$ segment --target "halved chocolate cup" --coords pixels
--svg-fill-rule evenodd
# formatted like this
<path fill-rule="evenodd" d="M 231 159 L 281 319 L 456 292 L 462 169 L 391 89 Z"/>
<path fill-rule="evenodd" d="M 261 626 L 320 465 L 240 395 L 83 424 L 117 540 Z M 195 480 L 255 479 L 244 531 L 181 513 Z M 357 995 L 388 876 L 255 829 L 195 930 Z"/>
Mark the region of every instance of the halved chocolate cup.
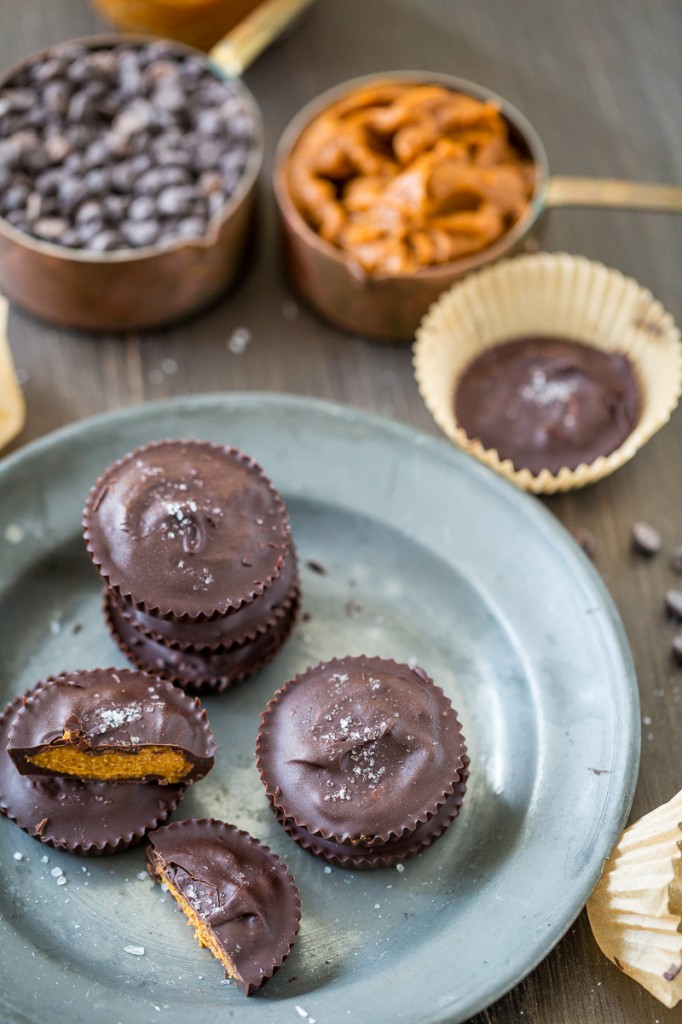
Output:
<path fill-rule="evenodd" d="M 148 869 L 152 878 L 166 886 L 195 929 L 195 936 L 201 946 L 207 946 L 225 969 L 226 973 L 247 997 L 271 978 L 291 952 L 300 926 L 300 900 L 293 878 L 284 864 L 269 848 L 235 826 L 213 819 L 176 821 L 150 834 L 147 855 Z"/>
<path fill-rule="evenodd" d="M 163 786 L 153 782 L 124 785 L 102 782 L 84 782 L 61 778 L 31 777 L 20 774 L 6 751 L 8 736 L 22 701 L 21 695 L 9 703 L 0 717 L 0 811 L 17 824 L 21 829 L 42 842 L 68 852 L 91 856 L 121 852 L 140 842 L 148 831 L 160 825 L 176 807 L 187 788 L 183 785 Z M 39 690 L 41 683 L 23 695 L 28 698 Z"/>
<path fill-rule="evenodd" d="M 94 669 L 65 674 L 49 679 L 33 694 L 24 698 L 9 734 L 7 751 L 22 775 L 60 777 L 83 781 L 99 781 L 135 784 L 152 781 L 162 784 L 186 784 L 202 778 L 213 767 L 215 744 L 205 711 L 196 698 L 192 699 L 170 683 L 146 673 L 127 669 Z"/>

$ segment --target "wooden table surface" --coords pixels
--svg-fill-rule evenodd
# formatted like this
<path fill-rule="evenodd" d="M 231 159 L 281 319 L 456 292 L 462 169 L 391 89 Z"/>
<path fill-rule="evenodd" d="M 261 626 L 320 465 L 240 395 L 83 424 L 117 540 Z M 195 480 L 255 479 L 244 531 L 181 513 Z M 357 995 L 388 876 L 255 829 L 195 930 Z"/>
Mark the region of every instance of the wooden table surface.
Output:
<path fill-rule="evenodd" d="M 281 272 L 269 175 L 275 143 L 292 114 L 324 88 L 362 73 L 410 68 L 452 73 L 489 86 L 523 110 L 543 138 L 553 172 L 675 182 L 682 170 L 682 8 L 676 0 L 513 0 L 372 0 L 320 0 L 296 30 L 260 58 L 244 77 L 262 107 L 266 130 L 266 162 L 261 185 L 261 213 L 256 251 L 238 288 L 208 312 L 177 328 L 149 335 L 91 337 L 37 323 L 14 308 L 9 325 L 11 346 L 28 405 L 27 426 L 10 451 L 62 425 L 105 410 L 187 393 L 258 389 L 319 396 L 365 408 L 438 436 L 413 382 L 409 349 L 342 336 L 294 301 Z M 624 469 L 589 490 L 547 500 L 547 507 L 569 528 L 587 527 L 597 540 L 595 562 L 618 606 L 633 650 L 641 692 L 642 758 L 633 819 L 670 798 L 682 785 L 682 669 L 671 662 L 670 645 L 676 630 L 663 614 L 663 592 L 682 582 L 668 567 L 668 551 L 682 543 L 682 411 Z M 682 1021 L 682 1007 L 669 1012 L 609 963 L 595 946 L 584 911 L 566 936 L 531 975 L 475 1021 L 568 1024 Z M 550 214 L 544 239 L 546 249 L 582 253 L 617 268 L 649 287 L 679 322 L 682 318 L 682 218 L 661 214 L 561 210 Z M 82 0 L 0 0 L 0 69 L 51 43 L 99 30 L 104 26 Z M 655 524 L 664 537 L 664 553 L 650 561 L 631 554 L 630 529 L 636 519 Z M 231 352 L 226 342 L 237 328 L 247 328 L 252 339 L 242 354 Z"/>

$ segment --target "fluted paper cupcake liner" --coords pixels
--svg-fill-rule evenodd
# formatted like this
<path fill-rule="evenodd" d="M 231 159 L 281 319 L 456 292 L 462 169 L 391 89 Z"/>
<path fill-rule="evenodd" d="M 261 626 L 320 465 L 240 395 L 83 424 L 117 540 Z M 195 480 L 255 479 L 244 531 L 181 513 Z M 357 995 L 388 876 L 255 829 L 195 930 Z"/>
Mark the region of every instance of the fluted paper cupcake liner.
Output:
<path fill-rule="evenodd" d="M 680 850 L 682 839 L 682 791 L 668 802 L 645 816 L 627 829 L 604 867 L 602 875 L 587 904 L 588 916 L 597 943 L 608 958 L 668 1007 L 675 1006 L 682 997 L 682 854 Z"/>
<path fill-rule="evenodd" d="M 289 557 L 292 544 L 288 515 L 283 500 L 259 464 L 251 457 L 236 448 L 191 439 L 187 440 L 167 440 L 149 443 L 128 453 L 108 467 L 91 488 L 83 513 L 83 529 L 86 547 L 95 567 L 106 584 L 126 602 L 141 611 L 154 617 L 184 623 L 200 622 L 222 617 L 238 611 L 264 593 L 278 577 Z M 137 459 L 156 449 L 176 445 L 226 454 L 267 487 L 281 522 L 284 544 L 283 552 L 276 557 L 270 573 L 235 601 L 228 599 L 217 601 L 214 607 L 196 612 L 188 612 L 179 605 L 173 606 L 160 600 L 144 599 L 139 592 L 135 594 L 135 582 L 125 578 L 99 549 L 93 535 L 92 520 L 106 492 L 109 479 L 133 458 Z"/>
<path fill-rule="evenodd" d="M 534 493 L 552 493 L 579 488 L 598 481 L 626 463 L 669 419 L 682 391 L 682 350 L 680 334 L 671 317 L 649 291 L 620 273 L 578 255 L 540 253 L 507 260 L 474 274 L 445 293 L 431 308 L 418 329 L 414 352 L 415 376 L 422 396 L 436 423 L 455 444 L 524 489 Z M 535 475 L 468 435 L 455 416 L 455 394 L 458 381 L 471 362 L 484 351 L 514 338 L 540 335 L 569 338 L 608 352 L 624 354 L 632 363 L 641 392 L 641 407 L 637 422 L 625 441 L 615 451 L 572 469 L 564 466 L 556 474 L 545 468 Z"/>
<path fill-rule="evenodd" d="M 46 844 L 71 853 L 94 856 L 121 852 L 139 843 L 149 831 L 165 821 L 178 804 L 186 789 L 185 785 L 161 785 L 153 783 L 125 784 L 97 782 L 82 782 L 70 779 L 38 778 L 20 775 L 7 752 L 8 736 L 16 714 L 24 698 L 28 699 L 46 684 L 40 683 L 9 703 L 0 717 L 0 810 L 28 834 Z"/>

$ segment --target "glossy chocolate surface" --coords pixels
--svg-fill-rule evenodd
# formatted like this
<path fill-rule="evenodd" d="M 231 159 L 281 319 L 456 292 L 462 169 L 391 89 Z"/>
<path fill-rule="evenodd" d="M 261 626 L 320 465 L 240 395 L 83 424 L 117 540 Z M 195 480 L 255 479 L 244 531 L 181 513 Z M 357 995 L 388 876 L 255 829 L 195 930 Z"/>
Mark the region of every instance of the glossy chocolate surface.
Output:
<path fill-rule="evenodd" d="M 179 753 L 187 763 L 187 773 L 182 782 L 196 781 L 204 776 L 213 765 L 215 745 L 205 712 L 196 698 L 192 699 L 171 684 L 142 672 L 125 669 L 95 669 L 66 674 L 46 682 L 31 696 L 25 698 L 15 718 L 8 742 L 8 751 L 19 771 L 28 775 L 53 775 L 62 773 L 32 763 L 30 759 L 47 751 L 56 751 L 64 747 L 75 747 L 78 751 L 92 756 L 94 766 L 98 755 L 115 754 L 138 754 L 148 747 L 165 748 Z M 136 779 L 122 778 L 127 783 L 163 779 L 151 769 Z M 84 773 L 81 779 L 98 778 Z M 117 781 L 115 774 L 109 781 Z"/>
<path fill-rule="evenodd" d="M 285 685 L 272 699 L 263 716 L 258 748 L 258 763 L 267 793 L 276 809 L 296 825 L 339 842 L 356 841 L 379 844 L 412 831 L 418 823 L 431 817 L 450 795 L 460 778 L 465 747 L 456 713 L 441 690 L 435 686 L 422 669 L 361 655 L 319 664 Z"/>
<path fill-rule="evenodd" d="M 286 608 L 286 612 L 264 633 L 259 634 L 253 639 L 232 647 L 207 650 L 179 650 L 151 637 L 139 630 L 121 613 L 110 592 L 105 594 L 105 618 L 113 638 L 126 656 L 141 669 L 152 672 L 181 686 L 199 692 L 220 692 L 257 671 L 272 658 L 287 639 L 293 627 L 299 607 L 299 595 L 296 589 Z"/>
<path fill-rule="evenodd" d="M 127 785 L 25 775 L 20 774 L 6 751 L 9 733 L 23 698 L 18 696 L 9 704 L 0 718 L 0 812 L 5 814 L 28 834 L 60 849 L 88 855 L 108 854 L 124 850 L 140 841 L 147 831 L 165 820 L 178 803 L 185 791 L 185 785 L 163 786 L 153 782 Z M 39 689 L 40 684 L 26 694 L 27 698 Z"/>
<path fill-rule="evenodd" d="M 233 449 L 196 441 L 167 441 L 137 449 L 109 468 L 94 486 L 85 509 L 85 538 L 93 561 L 108 584 L 144 611 L 183 619 L 224 615 L 261 595 L 280 573 L 290 548 L 290 531 L 286 511 L 280 497 L 253 459 Z"/>
<path fill-rule="evenodd" d="M 485 448 L 496 449 L 501 458 L 511 460 L 516 468 L 526 467 L 535 475 L 545 468 L 555 474 L 564 466 L 571 469 L 614 451 L 624 442 L 636 425 L 640 410 L 640 389 L 632 364 L 626 356 L 564 338 L 532 336 L 513 339 L 486 350 L 471 363 L 459 381 L 454 399 L 456 420 L 470 438 L 479 439 Z"/>
<path fill-rule="evenodd" d="M 300 902 L 295 884 L 285 865 L 269 849 L 246 833 L 224 822 L 192 819 L 173 823 L 150 834 L 147 855 L 149 873 L 159 882 L 167 881 L 188 905 L 217 942 L 237 972 L 236 984 L 247 995 L 259 987 L 276 971 L 290 951 L 298 932 L 300 917 Z"/>

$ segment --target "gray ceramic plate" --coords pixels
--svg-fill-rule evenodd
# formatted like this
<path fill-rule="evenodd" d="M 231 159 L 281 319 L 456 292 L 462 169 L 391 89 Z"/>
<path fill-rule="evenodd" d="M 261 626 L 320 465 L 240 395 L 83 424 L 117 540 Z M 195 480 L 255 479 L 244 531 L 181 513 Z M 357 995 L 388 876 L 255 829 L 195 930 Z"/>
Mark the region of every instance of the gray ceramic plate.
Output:
<path fill-rule="evenodd" d="M 299 942 L 279 974 L 248 1002 L 227 982 L 213 956 L 199 948 L 171 898 L 145 878 L 143 849 L 100 860 L 65 855 L 34 841 L 6 819 L 0 820 L 0 1015 L 3 1021 L 182 1024 L 195 1015 L 204 1024 L 234 1020 L 273 1024 L 347 1024 L 368 1019 L 416 1024 L 462 1021 L 503 994 L 542 959 L 576 917 L 624 823 L 634 789 L 638 760 L 638 700 L 632 663 L 620 622 L 602 583 L 577 547 L 541 506 L 450 446 L 355 410 L 292 397 L 229 394 L 152 405 L 94 419 L 54 434 L 5 461 L 0 468 L 0 691 L 3 701 L 57 670 L 123 663 L 100 618 L 99 584 L 80 540 L 80 513 L 89 487 L 103 468 L 132 447 L 156 438 L 193 436 L 236 445 L 256 456 L 286 497 L 301 558 L 305 614 L 288 645 L 266 671 L 232 692 L 205 701 L 220 746 L 215 770 L 192 788 L 174 817 L 217 816 L 250 830 L 287 859 L 300 887 L 304 916 Z M 398 869 L 351 873 L 329 868 L 291 843 L 274 822 L 255 768 L 253 750 L 260 710 L 279 683 L 319 658 L 361 652 L 420 662 L 447 692 L 461 716 L 472 760 L 471 781 L 460 820 L 429 850 Z M 61 867 L 66 884 L 58 885 L 52 869 Z M 144 947 L 143 956 L 126 952 L 125 946 Z"/>

